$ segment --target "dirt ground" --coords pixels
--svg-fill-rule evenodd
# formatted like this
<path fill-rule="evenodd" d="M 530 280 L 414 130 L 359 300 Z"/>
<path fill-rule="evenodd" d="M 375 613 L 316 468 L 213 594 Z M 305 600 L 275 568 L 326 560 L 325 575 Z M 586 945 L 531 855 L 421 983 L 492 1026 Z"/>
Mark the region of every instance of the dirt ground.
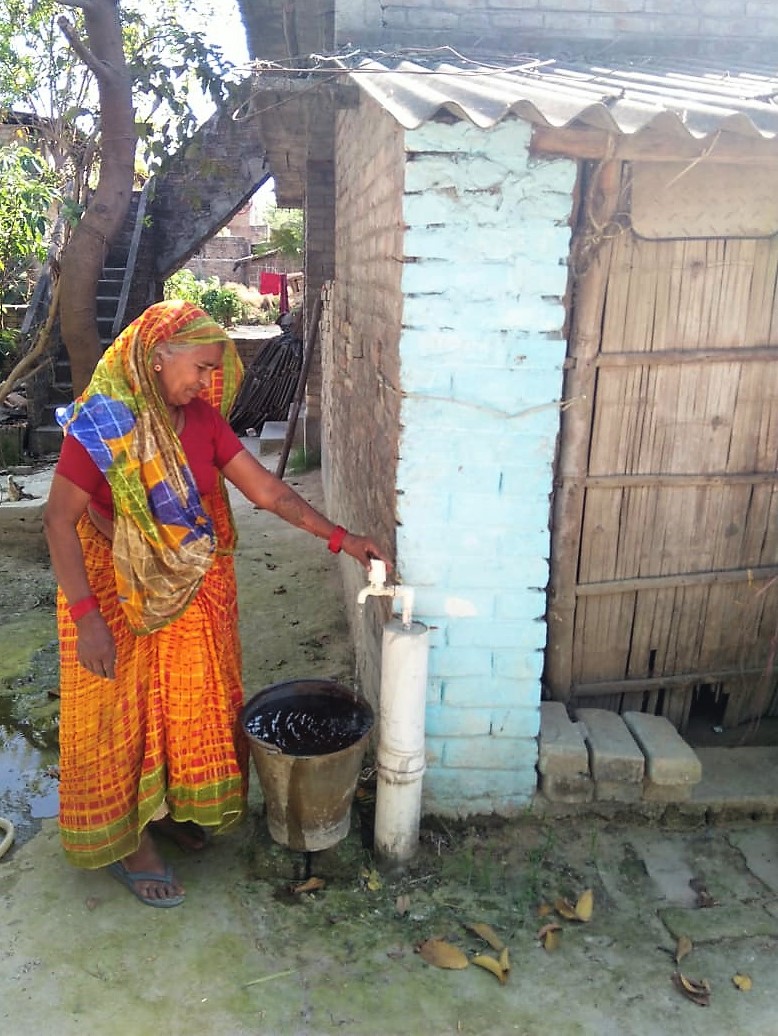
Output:
<path fill-rule="evenodd" d="M 643 820 L 617 823 L 588 813 L 552 818 L 531 813 L 510 823 L 476 817 L 468 823 L 424 820 L 417 859 L 401 876 L 380 874 L 370 852 L 374 799 L 367 769 L 357 795 L 350 835 L 331 849 L 305 856 L 270 840 L 254 773 L 248 822 L 193 856 L 165 848 L 187 890 L 186 903 L 176 910 L 149 910 L 106 874 L 78 871 L 64 863 L 52 810 L 56 780 L 47 769 L 56 762 L 56 644 L 53 637 L 53 584 L 47 564 L 1 560 L 0 619 L 4 635 L 0 684 L 0 816 L 12 808 L 24 816 L 16 845 L 0 862 L 0 998 L 3 1033 L 120 1036 L 187 1035 L 350 1036 L 543 1036 L 550 1032 L 566 1036 L 778 1036 L 774 999 L 778 936 L 778 834 L 775 824 L 714 827 L 692 819 L 675 829 L 659 829 Z M 241 539 L 237 564 L 247 697 L 270 683 L 301 676 L 332 678 L 353 686 L 354 668 L 340 586 L 338 563 L 319 542 L 238 501 L 236 511 Z M 289 479 L 315 506 L 322 506 L 318 471 Z M 679 971 L 698 984 L 696 1003 L 672 978 Z M 748 979 L 751 989 L 738 988 L 736 975 Z"/>

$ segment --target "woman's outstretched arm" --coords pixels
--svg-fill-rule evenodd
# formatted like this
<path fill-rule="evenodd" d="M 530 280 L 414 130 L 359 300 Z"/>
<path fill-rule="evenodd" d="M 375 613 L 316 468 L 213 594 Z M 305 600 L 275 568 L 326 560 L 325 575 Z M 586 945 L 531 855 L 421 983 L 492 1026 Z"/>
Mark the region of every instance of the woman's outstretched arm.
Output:
<path fill-rule="evenodd" d="M 324 540 L 329 540 L 337 525 L 314 508 L 289 486 L 262 466 L 245 448 L 230 460 L 223 470 L 224 476 L 249 500 L 257 506 L 275 514 L 290 524 Z M 391 569 L 391 561 L 383 550 L 371 538 L 347 533 L 342 543 L 342 549 L 367 568 L 372 557 L 382 559 Z"/>

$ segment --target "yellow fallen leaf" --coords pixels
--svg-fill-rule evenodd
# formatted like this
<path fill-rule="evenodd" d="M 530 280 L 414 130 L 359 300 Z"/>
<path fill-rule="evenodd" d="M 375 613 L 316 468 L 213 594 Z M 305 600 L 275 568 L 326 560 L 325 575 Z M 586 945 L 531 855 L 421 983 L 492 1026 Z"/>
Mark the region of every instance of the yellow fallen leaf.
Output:
<path fill-rule="evenodd" d="M 508 972 L 503 970 L 498 960 L 488 955 L 478 955 L 472 958 L 472 963 L 489 971 L 497 977 L 502 985 L 507 981 Z"/>
<path fill-rule="evenodd" d="M 539 904 L 537 911 L 537 916 L 541 918 L 549 915 L 553 911 L 551 905 L 545 902 Z"/>
<path fill-rule="evenodd" d="M 576 908 L 566 899 L 559 897 L 554 904 L 554 908 L 560 916 L 567 920 L 577 920 Z"/>
<path fill-rule="evenodd" d="M 478 922 L 476 923 L 466 923 L 465 927 L 477 935 L 485 941 L 495 950 L 499 952 L 505 947 L 505 944 L 500 938 L 493 928 L 487 923 Z"/>
<path fill-rule="evenodd" d="M 538 931 L 537 936 L 546 952 L 554 952 L 559 946 L 561 935 L 561 926 L 553 921 L 545 925 Z"/>
<path fill-rule="evenodd" d="M 690 953 L 693 947 L 691 939 L 685 935 L 681 935 L 677 941 L 675 956 L 676 963 L 680 963 L 682 959 Z"/>
<path fill-rule="evenodd" d="M 499 955 L 498 961 L 502 970 L 506 973 L 510 971 L 510 963 L 508 947 L 504 947 Z"/>
<path fill-rule="evenodd" d="M 581 893 L 576 903 L 575 910 L 576 919 L 582 922 L 588 922 L 592 916 L 594 903 L 593 892 L 590 888 Z"/>
<path fill-rule="evenodd" d="M 439 968 L 459 970 L 468 967 L 469 963 L 467 956 L 457 947 L 441 939 L 431 938 L 418 945 L 417 951 L 426 962 Z"/>
<path fill-rule="evenodd" d="M 299 884 L 294 884 L 289 887 L 289 891 L 294 894 L 302 894 L 315 892 L 325 887 L 326 883 L 325 880 L 317 877 L 312 877 Z"/>
<path fill-rule="evenodd" d="M 739 974 L 734 975 L 732 980 L 734 985 L 741 991 L 750 991 L 753 985 L 752 980 L 748 975 L 737 973 Z"/>

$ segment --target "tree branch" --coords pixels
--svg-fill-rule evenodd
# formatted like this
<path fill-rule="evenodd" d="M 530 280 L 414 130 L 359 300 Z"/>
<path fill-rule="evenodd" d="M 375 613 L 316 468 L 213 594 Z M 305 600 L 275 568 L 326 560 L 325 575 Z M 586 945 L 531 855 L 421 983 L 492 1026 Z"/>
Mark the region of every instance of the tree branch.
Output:
<path fill-rule="evenodd" d="M 77 32 L 65 16 L 60 16 L 57 21 L 57 24 L 73 50 L 81 60 L 96 76 L 101 77 L 104 73 L 104 65 L 96 59 L 92 53 L 82 42 Z"/>

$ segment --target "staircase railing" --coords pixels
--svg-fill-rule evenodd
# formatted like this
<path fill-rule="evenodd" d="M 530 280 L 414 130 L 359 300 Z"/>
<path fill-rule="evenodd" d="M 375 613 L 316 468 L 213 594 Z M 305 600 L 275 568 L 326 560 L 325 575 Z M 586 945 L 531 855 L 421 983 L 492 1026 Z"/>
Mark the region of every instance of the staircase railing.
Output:
<path fill-rule="evenodd" d="M 116 312 L 112 327 L 112 338 L 116 337 L 123 328 L 128 299 L 132 283 L 145 220 L 146 212 L 152 179 L 148 179 L 143 186 L 140 196 L 126 264 Z"/>

